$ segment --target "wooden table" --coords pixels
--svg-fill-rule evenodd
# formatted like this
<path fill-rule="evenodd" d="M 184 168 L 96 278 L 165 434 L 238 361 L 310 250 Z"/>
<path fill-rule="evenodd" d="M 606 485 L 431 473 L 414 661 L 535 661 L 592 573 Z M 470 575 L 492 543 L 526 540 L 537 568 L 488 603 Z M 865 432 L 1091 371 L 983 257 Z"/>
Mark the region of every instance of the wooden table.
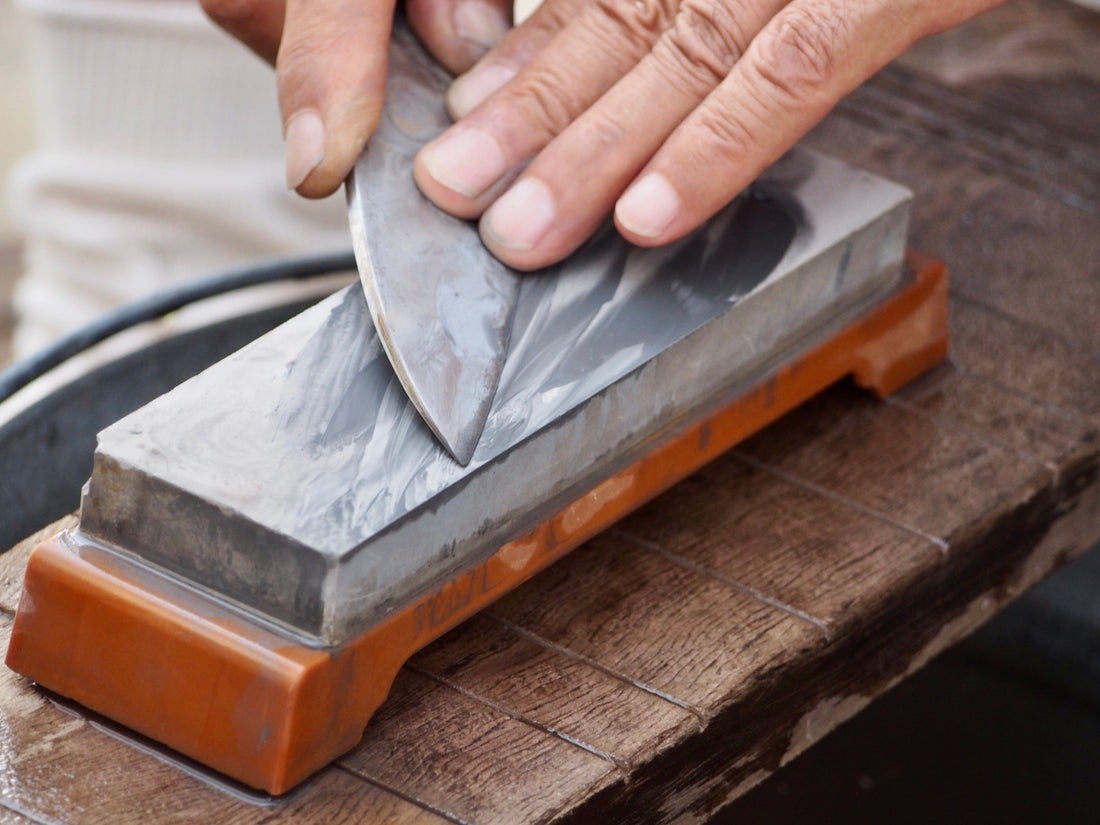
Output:
<path fill-rule="evenodd" d="M 949 262 L 953 275 L 952 360 L 884 404 L 849 386 L 838 386 L 754 438 L 412 659 L 357 749 L 283 800 L 262 804 L 228 793 L 112 736 L 100 723 L 62 710 L 6 669 L 0 672 L 0 822 L 466 823 L 702 821 L 992 615 L 1009 600 L 1100 538 L 1100 81 L 1100 17 L 1057 1 L 1020 0 L 915 50 L 852 96 L 807 140 L 811 145 L 898 180 L 917 190 L 912 245 Z M 8 634 L 28 544 L 0 558 L 0 630 Z"/>

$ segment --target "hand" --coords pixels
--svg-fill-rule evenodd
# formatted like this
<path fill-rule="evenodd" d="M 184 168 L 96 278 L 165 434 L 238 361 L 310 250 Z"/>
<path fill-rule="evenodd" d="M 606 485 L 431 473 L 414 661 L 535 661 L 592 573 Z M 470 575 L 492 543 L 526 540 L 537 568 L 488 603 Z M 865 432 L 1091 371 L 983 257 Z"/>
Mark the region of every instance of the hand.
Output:
<path fill-rule="evenodd" d="M 286 147 L 287 186 L 308 197 L 326 197 L 342 184 L 378 124 L 382 108 L 394 0 L 201 0 L 204 10 L 217 23 L 253 49 L 262 58 L 275 65 Z M 505 34 L 511 26 L 511 0 L 407 0 L 405 6 L 410 25 L 435 58 L 456 73 L 467 69 Z"/>
<path fill-rule="evenodd" d="M 547 0 L 529 20 L 513 30 L 450 89 L 447 104 L 459 122 L 420 152 L 415 165 L 416 181 L 427 197 L 456 216 L 480 219 L 481 239 L 498 258 L 519 269 L 534 269 L 560 260 L 580 245 L 613 210 L 618 230 L 630 241 L 647 247 L 667 243 L 694 229 L 733 198 L 827 114 L 837 101 L 919 38 L 943 30 L 997 4 L 998 0 Z"/>

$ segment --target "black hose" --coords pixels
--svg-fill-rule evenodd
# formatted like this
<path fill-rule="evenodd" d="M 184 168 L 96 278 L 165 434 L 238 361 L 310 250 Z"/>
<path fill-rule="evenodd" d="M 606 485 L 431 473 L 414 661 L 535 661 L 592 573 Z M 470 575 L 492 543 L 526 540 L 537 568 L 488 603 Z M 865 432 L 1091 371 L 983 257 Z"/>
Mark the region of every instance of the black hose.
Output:
<path fill-rule="evenodd" d="M 81 353 L 109 337 L 139 324 L 157 319 L 198 301 L 248 287 L 284 280 L 303 280 L 340 271 L 354 270 L 356 266 L 353 253 L 349 251 L 294 259 L 282 259 L 251 265 L 168 289 L 113 311 L 90 323 L 17 363 L 0 373 L 0 403 L 28 384 L 75 355 Z"/>

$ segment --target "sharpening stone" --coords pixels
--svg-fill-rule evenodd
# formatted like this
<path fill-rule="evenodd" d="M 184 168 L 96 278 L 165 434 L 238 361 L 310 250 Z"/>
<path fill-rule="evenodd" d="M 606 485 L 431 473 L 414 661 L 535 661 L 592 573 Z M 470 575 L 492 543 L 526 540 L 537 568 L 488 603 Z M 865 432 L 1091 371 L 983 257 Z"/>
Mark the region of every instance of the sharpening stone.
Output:
<path fill-rule="evenodd" d="M 347 288 L 102 432 L 81 511 L 81 531 L 328 644 L 340 643 L 377 619 L 528 530 L 569 499 L 631 461 L 656 435 L 725 396 L 764 362 L 777 359 L 834 317 L 898 285 L 910 195 L 893 184 L 820 157 L 800 153 L 784 159 L 752 189 L 700 232 L 663 250 L 635 250 L 607 229 L 567 265 L 523 280 L 508 358 L 481 440 L 468 467 L 459 466 L 436 442 L 401 389 L 375 335 L 359 288 Z"/>

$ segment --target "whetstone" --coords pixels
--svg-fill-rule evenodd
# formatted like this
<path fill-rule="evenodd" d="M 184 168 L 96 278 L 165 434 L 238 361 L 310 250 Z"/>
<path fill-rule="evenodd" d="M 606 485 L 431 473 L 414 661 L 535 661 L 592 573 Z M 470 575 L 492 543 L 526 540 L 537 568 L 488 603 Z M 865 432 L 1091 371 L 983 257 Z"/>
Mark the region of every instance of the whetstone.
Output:
<path fill-rule="evenodd" d="M 907 190 L 832 160 L 796 152 L 780 161 L 745 195 L 694 235 L 661 250 L 633 249 L 608 228 L 566 265 L 524 278 L 504 373 L 474 459 L 463 468 L 441 449 L 405 397 L 380 347 L 358 287 L 345 289 L 102 432 L 81 510 L 81 533 L 164 569 L 324 644 L 337 644 L 530 529 L 558 507 L 625 465 L 669 427 L 720 403 L 764 366 L 780 362 L 831 324 L 886 294 L 899 283 L 909 203 Z"/>

